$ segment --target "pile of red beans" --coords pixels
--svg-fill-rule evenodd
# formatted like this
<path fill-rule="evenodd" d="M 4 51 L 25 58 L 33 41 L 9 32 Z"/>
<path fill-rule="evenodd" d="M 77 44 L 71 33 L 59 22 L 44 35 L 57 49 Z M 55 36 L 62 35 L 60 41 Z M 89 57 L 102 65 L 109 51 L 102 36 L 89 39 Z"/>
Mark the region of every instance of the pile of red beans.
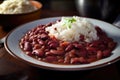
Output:
<path fill-rule="evenodd" d="M 113 41 L 113 39 L 108 37 L 105 32 L 101 30 L 97 25 L 96 28 L 97 34 L 99 37 L 99 39 L 95 41 L 93 41 L 89 43 L 84 41 L 84 35 L 77 35 L 80 36 L 80 42 L 69 42 L 56 39 L 54 36 L 48 36 L 49 32 L 47 32 L 46 33 L 45 28 L 52 25 L 52 23 L 50 23 L 46 25 L 40 25 L 31 30 L 26 33 L 24 37 L 20 40 L 20 48 L 28 55 L 41 61 L 52 63 L 59 64 L 87 64 L 104 58 L 108 57 L 112 55 L 112 51 L 116 46 L 117 43 Z"/>

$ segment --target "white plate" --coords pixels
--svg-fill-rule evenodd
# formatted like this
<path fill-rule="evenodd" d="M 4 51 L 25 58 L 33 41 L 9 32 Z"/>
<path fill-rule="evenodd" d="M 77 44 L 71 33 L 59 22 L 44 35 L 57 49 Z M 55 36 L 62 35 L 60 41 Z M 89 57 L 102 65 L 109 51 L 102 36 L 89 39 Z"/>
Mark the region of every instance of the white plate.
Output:
<path fill-rule="evenodd" d="M 5 47 L 8 52 L 13 56 L 18 59 L 19 59 L 24 62 L 27 63 L 31 64 L 32 66 L 36 66 L 40 68 L 55 70 L 70 70 L 68 71 L 77 70 L 85 70 L 97 68 L 112 64 L 113 63 L 119 60 L 120 58 L 120 29 L 118 28 L 117 28 L 111 24 L 98 20 L 89 18 L 86 19 L 90 20 L 93 24 L 97 25 L 109 35 L 107 36 L 109 36 L 114 39 L 117 43 L 117 47 L 115 49 L 112 53 L 114 54 L 109 57 L 104 59 L 98 60 L 100 61 L 93 62 L 89 64 L 77 65 L 61 65 L 48 63 L 40 61 L 37 60 L 25 54 L 24 53 L 21 49 L 20 50 L 19 43 L 20 39 L 24 36 L 26 32 L 32 29 L 38 25 L 43 24 L 47 24 L 47 23 L 55 21 L 61 18 L 62 17 L 55 17 L 51 18 L 48 18 L 42 19 L 27 23 L 23 25 L 22 25 L 15 29 L 7 35 L 5 42 Z"/>

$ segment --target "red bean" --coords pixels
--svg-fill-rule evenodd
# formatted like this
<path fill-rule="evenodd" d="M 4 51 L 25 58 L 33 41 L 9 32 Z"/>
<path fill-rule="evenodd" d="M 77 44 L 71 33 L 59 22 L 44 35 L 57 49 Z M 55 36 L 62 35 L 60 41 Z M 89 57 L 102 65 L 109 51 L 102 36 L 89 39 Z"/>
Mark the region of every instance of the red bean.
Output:
<path fill-rule="evenodd" d="M 37 49 L 41 49 L 39 48 L 43 47 L 39 44 L 34 44 L 33 50 Z"/>
<path fill-rule="evenodd" d="M 32 44 L 31 46 L 30 42 L 25 42 L 24 45 L 24 50 L 27 51 L 31 51 L 32 49 Z"/>
<path fill-rule="evenodd" d="M 81 49 L 81 50 L 76 51 L 76 55 L 80 57 L 86 57 L 87 55 L 87 51 L 85 49 Z"/>
<path fill-rule="evenodd" d="M 42 57 L 44 55 L 44 51 L 41 49 L 36 49 L 35 51 L 34 49 L 32 53 L 40 57 Z"/>
<path fill-rule="evenodd" d="M 87 50 L 92 52 L 96 52 L 98 50 L 96 48 L 92 47 L 86 47 Z"/>
<path fill-rule="evenodd" d="M 54 56 L 47 56 L 45 59 L 46 62 L 52 62 L 52 63 L 57 61 L 57 58 Z"/>
<path fill-rule="evenodd" d="M 101 41 L 97 40 L 98 41 L 94 41 L 88 46 L 92 47 L 96 47 L 101 44 Z"/>
<path fill-rule="evenodd" d="M 46 43 L 42 40 L 38 39 L 38 42 L 40 45 L 44 45 Z"/>
<path fill-rule="evenodd" d="M 63 64 L 64 63 L 64 59 L 59 59 L 58 62 L 59 63 Z"/>
<path fill-rule="evenodd" d="M 46 51 L 45 54 L 47 56 L 53 55 L 54 54 L 49 51 Z"/>
<path fill-rule="evenodd" d="M 65 41 L 60 43 L 60 47 L 66 48 L 70 43 Z"/>
<path fill-rule="evenodd" d="M 64 59 L 64 63 L 67 64 L 69 64 L 70 63 L 70 59 L 72 59 L 68 56 L 67 55 Z"/>
<path fill-rule="evenodd" d="M 73 50 L 69 51 L 67 56 L 69 56 L 71 58 L 76 57 L 76 52 L 73 48 Z"/>
<path fill-rule="evenodd" d="M 72 58 L 70 63 L 73 64 L 83 64 L 88 63 L 86 59 L 84 57 L 81 57 L 77 58 Z"/>
<path fill-rule="evenodd" d="M 89 63 L 99 60 L 94 56 L 92 56 L 88 58 L 87 61 Z"/>
<path fill-rule="evenodd" d="M 69 51 L 72 50 L 74 46 L 71 44 L 69 44 L 65 49 L 65 51 Z"/>
<path fill-rule="evenodd" d="M 78 43 L 73 43 L 73 45 L 76 49 L 80 49 L 84 47 L 80 44 Z"/>
<path fill-rule="evenodd" d="M 103 56 L 106 57 L 110 56 L 111 54 L 111 50 L 107 49 L 109 50 L 104 50 L 103 52 Z"/>
<path fill-rule="evenodd" d="M 80 41 L 84 41 L 85 37 L 84 39 L 84 35 L 80 35 Z"/>
<path fill-rule="evenodd" d="M 58 47 L 59 45 L 60 44 L 56 41 L 49 41 L 48 44 L 49 47 L 54 49 Z"/>
<path fill-rule="evenodd" d="M 44 40 L 48 39 L 49 37 L 47 34 L 43 33 L 40 35 L 40 37 L 43 41 Z"/>
<path fill-rule="evenodd" d="M 102 51 L 97 51 L 97 59 L 102 59 L 103 55 Z"/>
<path fill-rule="evenodd" d="M 108 48 L 112 50 L 115 48 L 116 44 L 117 43 L 109 42 L 108 44 Z"/>
<path fill-rule="evenodd" d="M 50 50 L 50 52 L 54 55 L 63 55 L 64 53 L 64 51 L 62 50 Z"/>

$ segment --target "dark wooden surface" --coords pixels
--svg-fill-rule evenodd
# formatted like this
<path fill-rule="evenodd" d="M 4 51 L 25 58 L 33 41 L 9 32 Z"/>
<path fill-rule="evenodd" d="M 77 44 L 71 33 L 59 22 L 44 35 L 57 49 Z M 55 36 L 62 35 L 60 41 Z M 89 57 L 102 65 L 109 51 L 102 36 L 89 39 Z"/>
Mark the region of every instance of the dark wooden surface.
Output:
<path fill-rule="evenodd" d="M 115 62 L 117 63 L 111 64 L 111 65 L 100 68 L 90 70 L 82 71 L 55 71 L 42 69 L 30 66 L 31 65 L 27 65 L 28 67 L 28 69 L 23 69 L 19 71 L 14 72 L 8 75 L 0 75 L 0 80 L 61 80 L 59 79 L 63 80 L 67 79 L 82 80 L 120 80 L 120 70 L 119 68 L 120 62 Z M 41 17 L 42 18 L 52 17 L 61 16 L 72 16 L 79 15 L 77 11 L 65 11 L 49 10 L 42 10 Z M 3 29 L 2 31 L 2 27 L 0 27 L 0 38 L 4 37 L 9 32 L 5 32 Z M 7 57 L 5 58 L 9 60 L 9 58 L 12 59 L 9 57 Z M 9 53 L 6 53 L 6 55 L 9 55 Z M 13 63 L 17 65 L 19 63 Z M 13 61 L 16 59 L 11 60 Z M 4 51 L 1 52 L 4 53 Z"/>

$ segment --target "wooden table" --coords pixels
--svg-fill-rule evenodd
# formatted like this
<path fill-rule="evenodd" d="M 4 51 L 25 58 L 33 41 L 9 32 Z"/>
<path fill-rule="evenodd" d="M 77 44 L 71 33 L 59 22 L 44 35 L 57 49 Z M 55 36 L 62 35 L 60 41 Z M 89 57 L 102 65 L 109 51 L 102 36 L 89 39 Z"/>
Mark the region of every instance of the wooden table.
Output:
<path fill-rule="evenodd" d="M 23 80 L 55 80 L 60 79 L 62 80 L 66 78 L 67 79 L 71 79 L 73 78 L 75 80 L 120 80 L 120 72 L 118 68 L 118 63 L 111 64 L 111 65 L 96 69 L 84 71 L 72 71 L 68 72 L 64 71 L 58 71 L 46 70 L 34 67 L 20 62 L 15 59 L 8 53 L 7 52 L 4 48 L 0 49 L 0 54 L 4 54 L 4 56 L 0 57 L 0 60 L 4 58 L 5 61 L 6 59 L 9 64 L 9 62 L 11 63 L 17 66 L 19 66 L 20 70 L 16 70 L 16 71 L 8 75 L 0 75 L 0 80 L 13 80 L 14 77 L 14 80 L 19 80 L 21 78 L 26 78 Z M 41 18 L 49 17 L 62 16 L 69 16 L 78 15 L 78 13 L 76 12 L 69 12 L 55 11 L 43 10 L 41 16 Z M 0 28 L 0 38 L 2 38 L 8 34 L 8 32 L 5 32 L 2 28 L 1 26 Z M 12 65 L 11 65 L 13 69 L 15 67 Z"/>

